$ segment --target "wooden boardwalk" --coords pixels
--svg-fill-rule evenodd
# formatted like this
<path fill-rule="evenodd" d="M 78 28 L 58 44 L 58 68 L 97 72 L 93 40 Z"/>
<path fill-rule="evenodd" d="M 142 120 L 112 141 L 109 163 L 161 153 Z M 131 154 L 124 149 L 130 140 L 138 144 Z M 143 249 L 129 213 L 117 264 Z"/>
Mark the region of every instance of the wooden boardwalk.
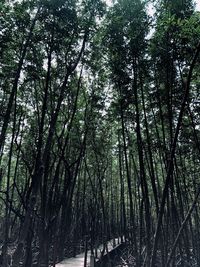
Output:
<path fill-rule="evenodd" d="M 85 253 L 81 253 L 75 257 L 66 259 L 61 262 L 57 264 L 56 263 L 56 267 L 84 267 L 84 263 Z M 121 244 L 121 238 L 116 238 L 107 242 L 107 251 L 109 252 L 113 250 L 117 245 Z M 92 251 L 88 250 L 87 255 L 87 266 L 90 267 L 90 260 L 91 252 Z M 98 248 L 97 253 L 99 258 L 103 249 L 103 245 L 102 245 Z M 105 253 L 104 256 L 106 253 L 105 251 Z"/>

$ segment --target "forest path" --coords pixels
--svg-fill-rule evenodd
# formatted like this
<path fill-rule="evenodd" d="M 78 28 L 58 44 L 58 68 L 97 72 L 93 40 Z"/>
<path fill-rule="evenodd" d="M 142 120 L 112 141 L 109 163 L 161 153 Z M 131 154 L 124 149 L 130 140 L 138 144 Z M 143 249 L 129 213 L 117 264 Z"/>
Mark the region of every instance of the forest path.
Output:
<path fill-rule="evenodd" d="M 56 267 L 84 267 L 84 263 L 85 253 L 82 253 L 74 257 L 66 259 L 61 262 L 57 264 L 56 263 Z M 116 238 L 111 240 L 107 242 L 107 251 L 110 252 L 114 249 L 120 244 L 122 243 L 121 238 L 120 236 L 120 238 Z M 90 260 L 91 252 L 92 251 L 88 250 L 87 255 L 87 266 L 90 267 Z M 100 245 L 97 250 L 97 255 L 98 255 L 97 259 L 99 258 L 103 249 L 103 245 Z M 105 256 L 107 252 L 105 252 L 104 254 Z"/>

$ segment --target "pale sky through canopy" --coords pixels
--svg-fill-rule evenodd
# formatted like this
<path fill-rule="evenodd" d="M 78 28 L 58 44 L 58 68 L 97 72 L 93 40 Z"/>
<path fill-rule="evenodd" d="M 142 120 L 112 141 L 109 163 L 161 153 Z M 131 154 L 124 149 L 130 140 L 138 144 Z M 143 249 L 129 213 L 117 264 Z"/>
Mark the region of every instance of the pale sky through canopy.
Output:
<path fill-rule="evenodd" d="M 196 4 L 196 10 L 199 11 L 200 11 L 200 0 L 197 0 L 193 2 L 197 3 Z M 112 0 L 105 0 L 106 2 L 109 6 L 112 5 Z M 150 8 L 149 11 L 150 15 L 154 14 L 152 12 L 152 8 Z"/>
<path fill-rule="evenodd" d="M 196 10 L 200 11 L 200 0 L 197 0 L 196 3 Z"/>

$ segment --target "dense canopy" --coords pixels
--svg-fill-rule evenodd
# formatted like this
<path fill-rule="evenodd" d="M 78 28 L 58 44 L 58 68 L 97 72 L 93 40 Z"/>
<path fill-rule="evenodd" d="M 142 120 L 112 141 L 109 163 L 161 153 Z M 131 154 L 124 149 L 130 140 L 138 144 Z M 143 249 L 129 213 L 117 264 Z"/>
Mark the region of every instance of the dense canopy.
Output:
<path fill-rule="evenodd" d="M 89 247 L 93 251 L 95 247 L 115 237 L 122 237 L 126 243 L 126 256 L 120 266 L 154 267 L 181 266 L 200 266 L 200 63 L 200 12 L 195 9 L 195 3 L 191 0 L 116 0 L 111 3 L 101 0 L 2 0 L 0 4 L 0 218 L 0 264 L 4 267 L 47 267 L 55 264 L 66 257 L 74 256 Z"/>

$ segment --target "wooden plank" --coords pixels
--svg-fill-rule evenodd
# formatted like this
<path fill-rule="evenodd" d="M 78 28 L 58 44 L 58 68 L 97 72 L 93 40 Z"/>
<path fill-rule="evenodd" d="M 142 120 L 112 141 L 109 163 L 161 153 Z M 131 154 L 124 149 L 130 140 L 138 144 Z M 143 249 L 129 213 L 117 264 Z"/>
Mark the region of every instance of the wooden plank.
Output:
<path fill-rule="evenodd" d="M 61 262 L 57 264 L 56 263 L 56 267 L 84 267 L 84 263 L 85 253 L 81 253 L 75 257 L 66 259 Z M 115 238 L 114 242 L 113 240 L 108 241 L 107 245 L 108 247 L 108 251 L 109 253 L 112 249 L 113 250 L 115 244 L 118 244 L 118 238 Z M 89 250 L 87 254 L 87 266 L 90 267 L 90 263 L 91 251 Z M 103 249 L 103 245 L 101 245 L 98 249 L 98 256 L 99 258 Z M 119 239 L 120 241 L 121 244 L 121 239 Z M 116 246 L 117 248 L 117 245 Z"/>

